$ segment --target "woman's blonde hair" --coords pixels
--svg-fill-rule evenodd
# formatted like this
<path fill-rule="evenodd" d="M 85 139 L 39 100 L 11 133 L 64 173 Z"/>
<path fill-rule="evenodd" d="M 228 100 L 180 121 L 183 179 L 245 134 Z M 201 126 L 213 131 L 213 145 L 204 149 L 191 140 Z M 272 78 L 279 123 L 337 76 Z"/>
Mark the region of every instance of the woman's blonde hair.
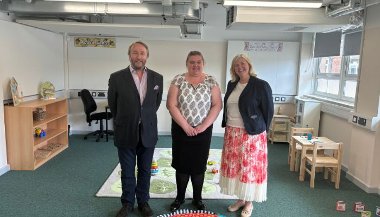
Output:
<path fill-rule="evenodd" d="M 253 65 L 250 60 L 248 56 L 244 54 L 238 54 L 233 58 L 230 69 L 231 81 L 233 82 L 237 80 L 238 78 L 238 77 L 235 72 L 234 67 L 235 64 L 237 60 L 241 58 L 245 60 L 248 63 L 249 67 L 249 75 L 252 76 L 256 77 L 257 75 L 254 69 L 253 70 Z"/>

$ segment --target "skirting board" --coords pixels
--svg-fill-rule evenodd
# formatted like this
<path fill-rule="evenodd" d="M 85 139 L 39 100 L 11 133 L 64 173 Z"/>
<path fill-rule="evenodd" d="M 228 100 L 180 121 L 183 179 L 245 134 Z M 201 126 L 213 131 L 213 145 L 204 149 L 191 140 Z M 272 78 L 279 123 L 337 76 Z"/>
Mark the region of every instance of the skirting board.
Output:
<path fill-rule="evenodd" d="M 378 193 L 376 194 L 380 195 L 380 188 L 372 187 L 367 186 L 363 181 L 355 177 L 349 172 L 346 173 L 346 178 L 352 182 L 367 193 Z"/>
<path fill-rule="evenodd" d="M 4 174 L 9 171 L 10 171 L 10 167 L 8 163 L 7 165 L 2 166 L 0 169 L 0 176 Z"/>
<path fill-rule="evenodd" d="M 380 188 L 371 188 L 369 187 L 360 180 L 355 177 L 350 173 L 349 174 L 348 168 L 344 165 L 342 165 L 342 169 L 345 173 L 346 174 L 346 178 L 363 190 L 368 193 L 378 193 L 376 194 L 380 195 Z"/>

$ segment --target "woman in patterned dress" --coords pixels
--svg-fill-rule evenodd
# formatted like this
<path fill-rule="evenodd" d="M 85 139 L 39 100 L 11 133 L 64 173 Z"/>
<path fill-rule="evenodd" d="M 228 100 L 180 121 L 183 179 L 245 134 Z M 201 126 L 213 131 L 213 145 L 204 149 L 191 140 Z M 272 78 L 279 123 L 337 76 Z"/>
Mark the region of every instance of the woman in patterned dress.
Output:
<path fill-rule="evenodd" d="M 171 211 L 177 210 L 184 203 L 187 184 L 190 178 L 193 186 L 193 199 L 192 204 L 199 210 L 204 210 L 205 206 L 202 200 L 201 193 L 203 185 L 206 166 L 211 140 L 213 123 L 221 110 L 222 104 L 220 88 L 214 78 L 203 71 L 204 65 L 204 59 L 202 55 L 199 51 L 191 51 L 188 55 L 186 60 L 187 72 L 174 77 L 168 92 L 167 103 L 167 107 L 172 118 L 172 166 L 176 171 L 177 196 L 175 200 L 170 206 Z"/>
<path fill-rule="evenodd" d="M 266 133 L 269 129 L 270 123 L 272 119 L 274 110 L 271 87 L 266 81 L 257 78 L 249 59 L 245 54 L 241 54 L 234 57 L 230 69 L 231 77 L 231 81 L 229 81 L 224 99 L 224 107 L 222 127 L 226 127 L 225 131 L 220 173 L 220 182 L 221 192 L 228 195 L 235 195 L 239 198 L 236 202 L 228 207 L 228 211 L 234 212 L 242 208 L 241 217 L 247 217 L 251 216 L 253 208 L 252 202 L 262 202 L 266 200 L 267 186 L 267 138 Z"/>

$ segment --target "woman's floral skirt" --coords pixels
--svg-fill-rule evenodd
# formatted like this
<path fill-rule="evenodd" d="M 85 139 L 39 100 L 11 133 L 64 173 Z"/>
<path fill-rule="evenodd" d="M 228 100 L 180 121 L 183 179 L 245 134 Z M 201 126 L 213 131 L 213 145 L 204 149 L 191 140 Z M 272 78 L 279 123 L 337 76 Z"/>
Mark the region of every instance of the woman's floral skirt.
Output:
<path fill-rule="evenodd" d="M 221 188 L 221 193 L 229 195 L 236 195 L 240 200 L 249 201 L 262 202 L 267 200 L 267 169 L 268 165 L 267 154 L 267 136 L 265 131 L 257 135 L 249 135 L 244 128 L 239 128 L 227 126 L 224 137 L 224 143 L 221 162 L 220 175 L 220 180 L 219 184 Z"/>

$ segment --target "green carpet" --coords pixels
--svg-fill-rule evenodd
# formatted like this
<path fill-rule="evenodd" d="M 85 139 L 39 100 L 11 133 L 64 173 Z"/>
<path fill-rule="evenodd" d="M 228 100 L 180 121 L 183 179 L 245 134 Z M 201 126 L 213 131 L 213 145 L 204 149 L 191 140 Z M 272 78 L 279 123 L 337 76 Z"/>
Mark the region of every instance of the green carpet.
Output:
<path fill-rule="evenodd" d="M 96 217 L 115 216 L 121 205 L 119 198 L 101 198 L 94 196 L 118 162 L 116 148 L 112 145 L 113 141 L 96 143 L 93 139 L 83 140 L 83 136 L 75 135 L 70 137 L 70 147 L 35 171 L 10 171 L 0 177 L 0 217 L 25 217 Z M 376 194 L 367 194 L 345 178 L 343 174 L 339 191 L 335 189 L 333 183 L 323 180 L 321 174 L 317 175 L 315 189 L 310 189 L 308 176 L 304 182 L 299 182 L 297 173 L 289 171 L 287 160 L 288 145 L 284 143 L 269 145 L 269 168 L 268 201 L 254 205 L 253 217 L 273 217 L 277 216 L 288 217 L 300 216 L 305 217 L 331 217 L 340 216 L 357 217 L 361 215 L 352 211 L 352 204 L 356 201 L 361 201 L 366 204 L 367 209 L 374 213 L 376 206 L 380 206 L 380 196 Z M 240 213 L 228 213 L 225 208 L 234 200 L 205 200 L 208 210 L 232 217 L 240 216 Z M 151 199 L 150 204 L 156 216 L 167 213 L 172 199 Z M 157 147 L 170 148 L 171 140 L 170 136 L 160 136 Z M 347 212 L 335 212 L 335 205 L 337 200 L 347 201 Z M 223 143 L 223 137 L 213 137 L 211 148 L 221 148 Z M 192 209 L 191 200 L 187 200 L 181 208 Z M 132 216 L 140 216 L 136 209 Z"/>

